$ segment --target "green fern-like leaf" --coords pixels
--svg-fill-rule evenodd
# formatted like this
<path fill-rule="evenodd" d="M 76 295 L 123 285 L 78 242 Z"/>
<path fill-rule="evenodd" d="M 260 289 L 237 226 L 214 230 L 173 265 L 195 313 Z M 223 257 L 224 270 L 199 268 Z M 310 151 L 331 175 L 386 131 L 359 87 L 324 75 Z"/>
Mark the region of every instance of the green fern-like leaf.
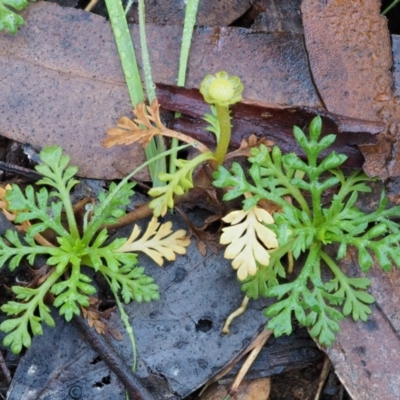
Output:
<path fill-rule="evenodd" d="M 243 209 L 246 210 L 258 204 L 262 200 L 267 200 L 276 204 L 282 209 L 273 215 L 275 223 L 268 227 L 276 232 L 280 248 L 273 251 L 281 257 L 273 262 L 270 270 L 261 265 L 254 277 L 243 282 L 242 288 L 250 298 L 256 298 L 260 295 L 278 298 L 266 311 L 266 316 L 270 318 L 268 328 L 273 329 L 277 336 L 291 333 L 293 316 L 302 324 L 310 327 L 311 335 L 324 345 L 331 345 L 339 328 L 339 321 L 345 316 L 351 316 L 355 320 L 367 320 L 374 298 L 367 291 L 370 282 L 365 278 L 347 277 L 341 270 L 337 262 L 345 257 L 350 246 L 357 251 L 360 269 L 365 272 L 375 264 L 388 271 L 393 265 L 400 267 L 400 225 L 398 221 L 400 206 L 390 208 L 384 192 L 375 211 L 367 213 L 357 207 L 358 194 L 371 192 L 370 183 L 375 180 L 368 177 L 361 171 L 354 171 L 348 174 L 339 169 L 346 159 L 346 155 L 330 152 L 324 157 L 321 153 L 334 143 L 336 136 L 331 134 L 321 137 L 323 121 L 317 116 L 311 123 L 307 134 L 296 126 L 293 131 L 295 139 L 306 155 L 306 160 L 293 153 L 283 155 L 277 145 L 271 151 L 265 146 L 251 150 L 250 167 L 247 172 L 238 164 L 233 163 L 230 171 L 221 166 L 214 175 L 214 186 L 227 189 L 224 199 L 231 200 L 243 196 Z M 275 265 L 282 265 L 286 254 L 299 261 L 300 265 L 298 276 L 290 276 L 291 282 L 281 283 L 273 275 Z M 332 278 L 324 283 L 321 277 L 331 273 Z M 332 201 L 323 200 L 334 190 Z M 336 260 L 328 255 L 336 252 Z M 329 271 L 322 275 L 322 269 Z"/>
<path fill-rule="evenodd" d="M 20 27 L 24 25 L 24 19 L 19 15 L 11 9 L 17 10 L 21 10 L 27 7 L 30 3 L 26 0 L 0 0 L 0 31 L 6 30 L 9 34 L 15 34 Z"/>

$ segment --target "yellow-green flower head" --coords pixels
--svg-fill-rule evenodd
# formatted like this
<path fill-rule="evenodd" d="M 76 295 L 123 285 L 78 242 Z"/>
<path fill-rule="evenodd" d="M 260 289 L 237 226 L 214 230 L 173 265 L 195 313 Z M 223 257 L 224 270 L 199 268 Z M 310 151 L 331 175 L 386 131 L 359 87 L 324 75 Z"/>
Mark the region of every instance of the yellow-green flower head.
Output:
<path fill-rule="evenodd" d="M 200 91 L 207 103 L 227 107 L 236 103 L 242 100 L 241 94 L 243 90 L 243 86 L 239 77 L 235 76 L 230 76 L 224 71 L 215 73 L 215 75 L 207 75 L 203 80 L 201 84 Z"/>

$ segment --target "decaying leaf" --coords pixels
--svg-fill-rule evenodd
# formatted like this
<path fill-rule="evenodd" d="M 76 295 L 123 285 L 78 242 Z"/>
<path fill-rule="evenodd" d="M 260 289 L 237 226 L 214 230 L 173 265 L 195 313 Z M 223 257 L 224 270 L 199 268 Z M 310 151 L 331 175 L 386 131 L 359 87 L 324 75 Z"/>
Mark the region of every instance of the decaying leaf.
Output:
<path fill-rule="evenodd" d="M 83 317 L 87 320 L 89 326 L 94 328 L 98 334 L 106 336 L 111 335 L 115 339 L 120 341 L 123 340 L 122 334 L 116 329 L 109 325 L 106 320 L 110 317 L 111 313 L 116 309 L 113 307 L 103 311 L 100 311 L 99 308 L 101 302 L 98 298 L 91 297 L 89 300 L 89 307 L 81 307 Z"/>
<path fill-rule="evenodd" d="M 146 231 L 140 239 L 136 240 L 140 233 L 140 228 L 136 225 L 135 225 L 131 235 L 127 241 L 118 251 L 121 252 L 143 252 L 155 261 L 158 265 L 162 266 L 164 262 L 164 258 L 170 261 L 174 261 L 176 258 L 176 254 L 186 254 L 186 248 L 190 243 L 190 239 L 186 235 L 186 231 L 181 229 L 175 232 L 172 231 L 172 222 L 169 221 L 163 224 L 160 224 L 157 219 L 153 217 L 148 226 Z"/>
<path fill-rule="evenodd" d="M 162 124 L 159 113 L 160 106 L 156 98 L 154 99 L 150 107 L 139 103 L 133 111 L 136 118 L 132 120 L 124 116 L 120 118 L 116 127 L 112 128 L 107 131 L 108 137 L 103 141 L 103 145 L 107 148 L 115 145 L 119 145 L 123 144 L 128 145 L 135 142 L 140 143 L 145 148 L 155 135 L 160 134 L 166 127 Z"/>
<path fill-rule="evenodd" d="M 108 130 L 107 133 L 109 135 L 102 143 L 104 147 L 108 148 L 117 145 L 127 145 L 138 142 L 145 148 L 155 135 L 162 135 L 167 137 L 174 138 L 192 145 L 198 149 L 202 154 L 210 151 L 208 147 L 191 137 L 176 131 L 169 129 L 163 125 L 160 115 L 160 106 L 157 99 L 154 99 L 150 107 L 143 104 L 138 104 L 133 111 L 136 118 L 132 120 L 125 116 L 120 118 L 117 126 Z"/>
<path fill-rule="evenodd" d="M 223 221 L 228 223 L 233 226 L 224 228 L 220 240 L 220 244 L 228 244 L 223 257 L 229 259 L 233 259 L 232 264 L 233 268 L 238 270 L 237 272 L 239 280 L 243 280 L 249 275 L 255 275 L 257 268 L 257 262 L 263 265 L 268 265 L 270 256 L 267 249 L 277 248 L 278 244 L 275 233 L 266 227 L 264 224 L 272 224 L 274 221 L 270 213 L 263 209 L 257 206 L 253 206 L 248 211 L 240 210 L 233 211 L 223 218 Z"/>
<path fill-rule="evenodd" d="M 259 139 L 253 134 L 247 139 L 242 139 L 242 140 L 238 149 L 229 153 L 225 156 L 225 160 L 241 156 L 247 157 L 251 157 L 250 150 L 250 149 L 254 147 L 258 147 L 262 144 L 263 144 L 268 147 L 272 147 L 276 144 L 274 142 L 263 137 Z"/>
<path fill-rule="evenodd" d="M 194 237 L 196 239 L 197 245 L 198 250 L 202 256 L 206 256 L 208 248 L 215 254 L 218 254 L 219 250 L 218 237 L 217 233 L 213 233 L 208 230 L 210 224 L 216 221 L 220 221 L 220 216 L 215 216 L 209 217 L 209 221 L 206 220 L 202 226 L 198 227 L 194 225 L 183 210 L 179 207 L 175 208 L 180 214 L 189 228 L 190 232 L 190 237 Z"/>

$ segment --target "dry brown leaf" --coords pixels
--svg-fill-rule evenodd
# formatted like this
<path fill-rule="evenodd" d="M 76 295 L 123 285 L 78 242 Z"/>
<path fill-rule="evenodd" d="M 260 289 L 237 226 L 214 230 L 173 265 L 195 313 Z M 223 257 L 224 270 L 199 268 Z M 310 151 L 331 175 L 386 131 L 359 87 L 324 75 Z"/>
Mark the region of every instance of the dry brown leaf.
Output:
<path fill-rule="evenodd" d="M 212 233 L 206 230 L 209 226 L 209 225 L 217 220 L 220 220 L 221 215 L 216 218 L 213 216 L 209 217 L 209 222 L 207 218 L 204 225 L 200 227 L 196 227 L 190 220 L 187 216 L 185 212 L 179 207 L 176 208 L 188 226 L 190 231 L 190 237 L 194 236 L 196 240 L 198 250 L 202 256 L 206 256 L 208 248 L 215 254 L 218 254 L 220 248 L 218 240 L 219 239 L 219 235 L 215 233 Z"/>
<path fill-rule="evenodd" d="M 159 113 L 160 106 L 158 103 L 157 99 L 154 99 L 150 107 L 140 103 L 136 106 L 133 112 L 136 118 L 132 120 L 124 116 L 119 119 L 117 126 L 112 128 L 107 131 L 108 137 L 103 142 L 103 146 L 110 147 L 123 144 L 126 145 L 136 142 L 141 143 L 144 149 L 155 135 L 160 135 L 166 128 L 161 121 Z"/>
<path fill-rule="evenodd" d="M 265 138 L 258 139 L 255 135 L 251 135 L 248 139 L 243 139 L 238 149 L 234 151 L 229 153 L 225 156 L 225 160 L 241 156 L 249 157 L 251 156 L 250 152 L 251 148 L 255 147 L 259 147 L 262 144 L 266 145 L 265 146 L 270 148 L 276 144 L 272 141 Z"/>
<path fill-rule="evenodd" d="M 268 400 L 271 388 L 271 382 L 270 378 L 262 378 L 249 381 L 243 381 L 237 392 L 234 396 L 229 396 L 230 400 Z M 229 389 L 229 384 L 224 385 L 214 384 L 204 392 L 204 393 L 200 398 L 200 400 L 219 400 L 223 399 L 227 396 Z"/>
<path fill-rule="evenodd" d="M 95 329 L 97 333 L 106 336 L 110 335 L 119 341 L 123 340 L 122 334 L 116 329 L 109 325 L 106 320 L 108 319 L 110 315 L 115 309 L 115 307 L 112 307 L 103 311 L 100 311 L 99 308 L 101 302 L 98 298 L 91 297 L 89 300 L 89 307 L 81 307 L 83 317 L 87 320 L 89 326 Z"/>

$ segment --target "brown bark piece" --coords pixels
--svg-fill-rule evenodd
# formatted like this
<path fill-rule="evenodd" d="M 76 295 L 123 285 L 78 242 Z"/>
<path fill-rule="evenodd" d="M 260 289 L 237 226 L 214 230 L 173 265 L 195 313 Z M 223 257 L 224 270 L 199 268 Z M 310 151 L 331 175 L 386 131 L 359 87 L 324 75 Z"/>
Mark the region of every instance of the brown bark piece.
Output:
<path fill-rule="evenodd" d="M 379 176 L 383 179 L 393 176 L 400 176 L 400 159 L 397 153 L 397 145 L 392 145 L 399 135 L 398 121 L 400 117 L 400 109 L 392 94 L 393 78 L 390 72 L 392 61 L 390 38 L 385 18 L 380 15 L 380 2 L 376 0 L 356 1 L 331 0 L 327 1 L 315 0 L 303 0 L 302 9 L 305 38 L 312 74 L 322 100 L 327 110 L 336 113 L 356 118 L 383 121 L 389 126 L 387 132 L 379 137 L 377 146 L 363 146 L 361 149 L 366 159 L 364 169 L 370 176 Z"/>
<path fill-rule="evenodd" d="M 27 24 L 14 36 L 0 32 L 0 90 L 2 94 L 2 101 L 0 105 L 0 134 L 17 141 L 28 143 L 39 149 L 47 145 L 60 145 L 71 158 L 71 163 L 80 167 L 79 176 L 97 178 L 116 178 L 144 162 L 144 154 L 140 146 L 123 146 L 107 149 L 102 147 L 101 142 L 107 129 L 113 125 L 121 112 L 129 113 L 131 109 L 109 23 L 104 19 L 82 11 L 60 7 L 54 4 L 40 2 L 29 6 L 24 15 Z M 147 178 L 146 174 L 140 174 L 139 178 Z"/>
<path fill-rule="evenodd" d="M 114 42 L 108 22 L 102 18 L 80 10 L 62 8 L 53 4 L 40 2 L 31 5 L 23 14 L 27 24 L 16 36 L 0 33 L 0 89 L 3 101 L 0 105 L 0 134 L 18 141 L 29 143 L 38 148 L 52 144 L 59 144 L 71 155 L 72 163 L 79 166 L 81 176 L 111 179 L 120 177 L 141 164 L 145 160 L 140 146 L 118 147 L 103 150 L 101 143 L 108 128 L 113 127 L 121 115 L 130 115 L 130 104 Z M 268 35 L 239 28 L 200 28 L 195 32 L 190 60 L 187 86 L 197 88 L 206 74 L 224 70 L 238 75 L 242 78 L 245 88 L 244 97 L 258 102 L 279 104 L 284 106 L 301 105 L 312 107 L 320 106 L 308 69 L 307 59 L 301 36 L 285 35 Z M 154 80 L 165 84 L 174 85 L 177 74 L 182 28 L 175 26 L 148 26 L 147 30 Z M 133 38 L 138 37 L 137 26 L 132 26 Z M 147 174 L 142 174 L 138 178 L 146 178 Z"/>
<path fill-rule="evenodd" d="M 303 20 L 307 48 L 314 81 L 327 110 L 356 118 L 366 118 L 386 122 L 388 128 L 384 134 L 379 136 L 377 146 L 361 146 L 366 162 L 364 168 L 368 174 L 386 178 L 400 176 L 400 158 L 397 151 L 397 142 L 399 134 L 400 107 L 392 92 L 393 78 L 390 72 L 392 61 L 389 35 L 385 20 L 380 14 L 380 2 L 375 0 L 355 1 L 330 0 L 326 1 L 312 0 L 304 0 L 302 4 Z M 341 330 L 334 345 L 326 350 L 337 374 L 354 400 L 397 399 L 400 392 L 400 340 L 399 333 L 400 323 L 399 290 L 400 272 L 397 268 L 388 274 L 375 265 L 366 275 L 373 281 L 369 292 L 376 298 L 377 302 L 373 307 L 373 312 L 367 323 L 354 322 L 348 317 L 341 324 Z M 341 266 L 349 276 L 358 275 L 357 256 L 350 251 Z"/>
<path fill-rule="evenodd" d="M 355 118 L 371 120 L 380 119 L 376 114 L 381 105 L 382 100 L 390 98 L 391 94 L 392 79 L 389 73 L 391 66 L 391 53 L 390 36 L 387 28 L 386 19 L 380 15 L 380 2 L 376 0 L 358 1 L 328 0 L 324 2 L 320 0 L 304 0 L 301 7 L 302 11 L 306 44 L 310 62 L 310 67 L 319 92 L 328 110 L 335 113 Z"/>
<path fill-rule="evenodd" d="M 249 381 L 243 381 L 239 387 L 237 393 L 233 396 L 228 397 L 232 400 L 268 400 L 270 395 L 271 387 L 271 378 L 262 378 Z M 207 390 L 201 397 L 200 395 L 200 400 L 219 400 L 225 398 L 229 393 L 229 385 L 221 385 L 215 384 Z"/>
<path fill-rule="evenodd" d="M 390 273 L 384 272 L 376 264 L 365 274 L 360 273 L 357 260 L 359 255 L 350 248 L 347 255 L 340 263 L 341 269 L 349 276 L 364 276 L 371 279 L 371 288 L 367 291 L 375 297 L 376 303 L 372 305 L 372 313 L 366 322 L 359 321 L 354 322 L 350 316 L 340 322 L 340 331 L 337 335 L 335 343 L 331 347 L 321 349 L 326 352 L 333 365 L 335 372 L 353 400 L 397 399 L 400 392 L 400 320 L 399 289 L 400 273 L 399 269 L 393 269 Z"/>
<path fill-rule="evenodd" d="M 250 9 L 254 0 L 203 0 L 199 2 L 197 17 L 196 23 L 200 26 L 228 26 L 243 15 Z M 171 25 L 178 25 L 183 26 L 183 22 L 185 15 L 185 11 L 186 1 L 182 0 L 154 0 L 145 2 L 146 23 L 151 24 L 162 25 L 166 24 Z M 138 24 L 138 7 L 135 3 L 128 14 L 129 20 Z"/>
<path fill-rule="evenodd" d="M 271 104 L 267 106 L 264 102 L 254 101 L 245 101 L 232 107 L 232 115 L 234 119 L 232 130 L 231 144 L 232 148 L 237 148 L 243 139 L 248 139 L 250 135 L 254 134 L 260 138 L 264 137 L 280 146 L 284 153 L 293 152 L 304 157 L 304 153 L 293 137 L 293 125 L 306 128 L 317 114 L 321 116 L 323 121 L 323 135 L 333 133 L 337 135 L 335 143 L 322 154 L 326 155 L 332 151 L 343 153 L 349 157 L 344 166 L 356 168 L 362 168 L 364 159 L 357 147 L 358 145 L 376 143 L 375 135 L 385 129 L 385 124 L 381 122 L 376 122 L 357 120 L 328 113 L 320 109 L 313 109 L 306 107 L 281 107 Z M 205 113 L 209 112 L 209 106 L 203 102 L 202 97 L 197 90 L 180 88 L 159 84 L 157 88 L 157 97 L 164 108 L 180 112 L 186 115 L 171 122 L 170 127 L 178 131 L 183 132 L 212 147 L 215 142 L 213 135 L 205 129 L 206 125 L 202 117 Z"/>
<path fill-rule="evenodd" d="M 360 322 L 355 323 L 349 319 L 344 320 L 341 324 L 342 331 L 338 336 L 336 344 L 326 350 L 338 376 L 346 388 L 353 400 L 397 399 L 400 392 L 399 365 L 400 365 L 399 336 L 388 323 L 384 314 L 377 307 L 373 307 L 374 311 L 367 323 Z"/>
<path fill-rule="evenodd" d="M 300 8 L 301 0 L 257 0 L 254 7 L 262 11 L 260 13 L 255 19 L 252 29 L 261 30 L 265 32 L 288 32 L 296 34 L 304 34 L 303 29 Z"/>
<path fill-rule="evenodd" d="M 371 280 L 371 285 L 368 292 L 375 297 L 376 302 L 372 307 L 372 313 L 367 322 L 355 322 L 349 317 L 340 322 L 341 330 L 337 336 L 336 341 L 331 348 L 324 349 L 327 353 L 334 367 L 337 374 L 349 393 L 353 400 L 396 399 L 400 391 L 400 305 L 399 301 L 400 293 L 399 285 L 400 279 L 400 269 L 393 267 L 390 272 L 385 272 L 375 263 L 366 274 L 361 273 L 358 264 L 358 254 L 353 248 L 349 247 L 346 257 L 340 263 L 340 267 L 347 276 L 365 276 Z M 382 184 L 377 182 L 374 186 L 371 194 L 363 196 L 361 206 L 367 212 L 378 201 L 382 188 Z"/>

